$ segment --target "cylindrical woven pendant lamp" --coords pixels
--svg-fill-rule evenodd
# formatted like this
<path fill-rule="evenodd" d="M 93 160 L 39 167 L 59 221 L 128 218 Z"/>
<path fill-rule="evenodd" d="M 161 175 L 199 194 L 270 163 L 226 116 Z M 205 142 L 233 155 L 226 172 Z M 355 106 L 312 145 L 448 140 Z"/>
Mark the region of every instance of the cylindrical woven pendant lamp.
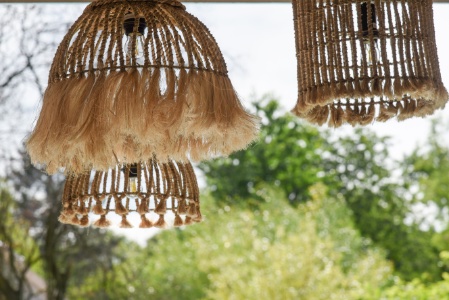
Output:
<path fill-rule="evenodd" d="M 298 102 L 293 111 L 298 116 L 320 125 L 327 123 L 329 126 L 338 127 L 345 123 L 367 125 L 376 120 L 382 122 L 394 117 L 401 120 L 416 116 L 425 116 L 444 106 L 448 99 L 448 94 L 441 79 L 434 32 L 432 4 L 430 0 L 293 0 L 294 18 L 298 66 Z"/>
<path fill-rule="evenodd" d="M 50 71 L 49 84 L 44 96 L 41 114 L 27 144 L 28 151 L 33 162 L 43 164 L 49 174 L 63 168 L 68 172 L 80 173 L 87 169 L 106 171 L 119 163 L 130 164 L 147 160 L 155 155 L 161 162 L 174 161 L 200 160 L 228 154 L 245 147 L 257 137 L 258 120 L 244 110 L 228 77 L 227 67 L 217 44 L 207 28 L 196 18 L 185 11 L 185 7 L 179 2 L 172 0 L 96 0 L 91 3 L 70 29 L 59 46 Z"/>
<path fill-rule="evenodd" d="M 139 228 L 175 226 L 187 225 L 201 221 L 198 184 L 191 164 L 172 161 L 161 163 L 154 158 L 146 162 L 131 165 L 125 164 L 106 171 L 87 172 L 79 175 L 69 175 L 66 182 L 63 195 L 63 208 L 59 220 L 63 223 L 81 226 L 88 226 L 96 214 L 97 219 L 92 226 L 101 227 L 108 227 L 113 222 L 107 217 L 120 216 L 120 227 L 129 228 L 133 226 L 127 218 L 128 214 L 138 214 L 140 218 Z"/>

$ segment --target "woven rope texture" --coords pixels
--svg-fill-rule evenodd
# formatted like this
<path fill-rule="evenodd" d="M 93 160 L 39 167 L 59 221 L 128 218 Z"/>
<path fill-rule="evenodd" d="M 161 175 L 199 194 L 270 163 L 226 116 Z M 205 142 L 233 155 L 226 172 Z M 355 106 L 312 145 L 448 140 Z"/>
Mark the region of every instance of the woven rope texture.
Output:
<path fill-rule="evenodd" d="M 126 217 L 132 213 L 140 215 L 140 228 L 176 226 L 187 225 L 201 221 L 199 190 L 194 172 L 191 164 L 172 161 L 165 163 L 160 163 L 154 158 L 145 163 L 118 166 L 106 172 L 99 171 L 85 174 L 69 175 L 66 182 L 62 201 L 63 207 L 59 220 L 63 223 L 86 227 L 90 224 L 89 213 L 99 216 L 92 224 L 96 227 L 109 227 L 112 222 L 107 217 L 119 217 L 121 221 L 119 226 L 123 228 L 134 227 Z"/>
<path fill-rule="evenodd" d="M 48 87 L 44 96 L 42 111 L 27 146 L 33 162 L 45 165 L 48 173 L 53 173 L 62 167 L 68 172 L 82 173 L 85 169 L 107 170 L 119 163 L 132 163 L 146 160 L 154 155 L 161 161 L 186 161 L 190 158 L 196 161 L 228 154 L 244 148 L 256 138 L 258 129 L 258 119 L 244 110 L 228 77 L 226 65 L 219 48 L 206 26 L 187 12 L 182 4 L 176 1 L 136 0 L 97 0 L 90 4 L 70 29 L 58 48 L 50 71 Z"/>
<path fill-rule="evenodd" d="M 298 67 L 298 101 L 293 113 L 315 124 L 338 127 L 345 123 L 366 125 L 376 121 L 384 122 L 396 116 L 399 121 L 415 116 L 425 116 L 444 106 L 449 97 L 441 79 L 434 32 L 432 4 L 430 0 L 293 0 Z"/>

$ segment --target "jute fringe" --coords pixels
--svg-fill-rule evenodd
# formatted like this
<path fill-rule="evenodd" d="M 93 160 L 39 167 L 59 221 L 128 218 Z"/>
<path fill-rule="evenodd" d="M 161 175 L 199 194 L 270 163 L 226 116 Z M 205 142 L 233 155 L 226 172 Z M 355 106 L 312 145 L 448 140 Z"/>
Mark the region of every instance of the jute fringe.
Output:
<path fill-rule="evenodd" d="M 90 4 L 68 32 L 58 49 L 52 66 L 40 116 L 27 144 L 28 150 L 33 162 L 45 165 L 48 173 L 53 173 L 64 167 L 67 173 L 80 173 L 87 169 L 106 171 L 119 163 L 131 163 L 146 160 L 154 155 L 162 162 L 167 162 L 169 158 L 178 161 L 192 160 L 197 161 L 231 153 L 244 148 L 257 137 L 258 119 L 244 110 L 227 75 L 226 65 L 216 42 L 206 27 L 198 20 L 186 12 L 184 6 L 176 1 L 143 1 L 98 0 Z M 134 15 L 134 31 L 126 36 L 123 27 L 124 19 Z M 140 39 L 144 41 L 141 58 L 135 51 L 127 52 L 125 45 L 126 40 L 132 49 L 136 49 Z M 149 26 L 143 34 L 137 32 L 141 18 Z"/>
<path fill-rule="evenodd" d="M 199 189 L 193 169 L 190 163 L 181 163 L 170 160 L 166 163 L 160 163 L 156 159 L 152 159 L 147 162 L 133 165 L 121 165 L 106 172 L 100 171 L 69 175 L 66 181 L 62 200 L 63 206 L 59 221 L 63 223 L 85 227 L 91 224 L 96 227 L 109 227 L 113 223 L 107 218 L 114 214 L 120 216 L 119 228 L 130 228 L 134 227 L 127 218 L 131 214 L 140 215 L 140 228 L 148 228 L 153 227 L 164 228 L 174 226 L 181 226 L 201 222 L 202 218 L 200 210 Z M 137 170 L 133 179 L 131 169 Z M 91 219 L 97 219 L 92 224 Z M 134 180 L 134 187 L 130 180 Z"/>
<path fill-rule="evenodd" d="M 338 127 L 346 123 L 353 125 L 368 125 L 375 121 L 384 122 L 395 117 L 400 121 L 414 116 L 423 117 L 444 107 L 449 97 L 441 79 L 434 33 L 432 4 L 432 0 L 410 0 L 406 1 L 390 0 L 343 0 L 336 2 L 332 0 L 293 0 L 298 66 L 298 102 L 292 112 L 298 116 L 318 125 L 328 124 L 333 127 Z"/>

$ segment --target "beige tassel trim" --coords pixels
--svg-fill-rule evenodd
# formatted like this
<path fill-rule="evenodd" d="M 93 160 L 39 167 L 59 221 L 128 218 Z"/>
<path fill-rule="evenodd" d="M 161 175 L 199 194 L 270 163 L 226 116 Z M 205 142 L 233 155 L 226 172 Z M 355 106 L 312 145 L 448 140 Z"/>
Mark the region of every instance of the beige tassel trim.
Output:
<path fill-rule="evenodd" d="M 80 173 L 87 169 L 106 171 L 119 163 L 129 163 L 148 160 L 155 154 L 162 163 L 170 159 L 185 162 L 189 159 L 197 161 L 228 155 L 249 145 L 258 135 L 259 119 L 247 112 L 241 104 L 229 78 L 225 62 L 216 42 L 206 27 L 194 17 L 186 12 L 184 7 L 180 2 L 163 0 L 133 1 L 97 0 L 87 7 L 83 14 L 71 28 L 58 48 L 49 76 L 49 84 L 44 96 L 42 108 L 38 121 L 27 142 L 27 147 L 33 163 L 43 164 L 49 174 L 65 169 L 66 173 Z M 138 37 L 142 38 L 146 44 L 139 59 L 134 47 Z M 123 21 L 131 16 L 134 23 L 133 32 L 127 33 Z M 145 20 L 148 28 L 139 33 L 140 19 Z M 125 37 L 133 50 L 129 52 L 123 42 Z"/>
<path fill-rule="evenodd" d="M 69 175 L 66 181 L 63 196 L 63 208 L 59 218 L 60 222 L 84 227 L 89 225 L 90 221 L 95 220 L 92 225 L 96 227 L 105 228 L 113 224 L 107 217 L 114 214 L 120 216 L 121 221 L 118 225 L 122 228 L 130 228 L 134 227 L 145 228 L 155 227 L 159 228 L 176 227 L 201 222 L 202 218 L 200 210 L 199 190 L 192 164 L 172 161 L 161 163 L 154 158 L 144 163 L 117 166 L 113 169 L 106 172 L 100 171 L 84 173 L 80 175 Z M 132 219 L 128 217 L 133 215 L 140 216 L 140 224 L 132 224 Z"/>
<path fill-rule="evenodd" d="M 409 95 L 405 95 L 399 100 L 390 100 L 383 94 L 374 98 L 361 98 L 354 100 L 348 100 L 348 98 L 342 98 L 349 95 L 336 95 L 343 97 L 337 100 L 333 98 L 325 99 L 323 103 L 330 103 L 325 105 L 308 106 L 298 105 L 292 112 L 296 115 L 312 123 L 319 125 L 327 124 L 331 127 L 339 127 L 346 123 L 353 126 L 360 125 L 364 126 L 369 125 L 375 122 L 385 122 L 396 117 L 398 121 L 402 121 L 412 117 L 424 117 L 433 114 L 435 110 L 444 108 L 446 102 L 449 97 L 445 88 L 441 86 L 442 90 L 434 90 L 433 93 L 439 97 L 438 99 L 434 96 L 432 101 L 422 97 L 428 96 L 428 89 L 421 93 L 413 92 L 415 98 Z"/>

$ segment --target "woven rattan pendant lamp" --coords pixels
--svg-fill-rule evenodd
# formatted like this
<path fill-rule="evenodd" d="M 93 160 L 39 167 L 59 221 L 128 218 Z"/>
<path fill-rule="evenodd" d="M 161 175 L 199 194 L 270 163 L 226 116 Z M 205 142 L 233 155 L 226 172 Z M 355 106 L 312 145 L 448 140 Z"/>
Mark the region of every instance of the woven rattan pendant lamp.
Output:
<path fill-rule="evenodd" d="M 63 198 L 63 208 L 59 220 L 64 223 L 86 226 L 108 227 L 114 217 L 120 217 L 120 227 L 131 227 L 127 215 L 140 214 L 140 228 L 186 225 L 201 221 L 198 184 L 189 159 L 200 160 L 227 154 L 245 147 L 257 136 L 258 120 L 243 109 L 228 77 L 226 65 L 217 44 L 208 30 L 198 19 L 187 13 L 181 3 L 171 0 L 97 0 L 92 2 L 69 30 L 58 48 L 50 71 L 49 84 L 44 96 L 41 114 L 27 144 L 28 151 L 33 162 L 43 165 L 49 174 L 63 169 L 67 175 Z"/>
<path fill-rule="evenodd" d="M 92 2 L 69 30 L 58 48 L 50 71 L 49 84 L 44 96 L 41 113 L 27 146 L 32 162 L 44 165 L 50 174 L 62 168 L 69 172 L 80 173 L 88 169 L 103 171 L 113 168 L 118 164 L 129 164 L 147 161 L 155 155 L 162 164 L 171 160 L 185 162 L 190 158 L 196 161 L 229 154 L 234 151 L 244 148 L 257 137 L 258 121 L 244 110 L 228 77 L 226 65 L 217 43 L 204 24 L 187 12 L 181 3 L 173 0 L 97 0 Z"/>
<path fill-rule="evenodd" d="M 294 18 L 298 66 L 298 102 L 293 111 L 298 116 L 320 125 L 327 123 L 329 126 L 338 127 L 345 123 L 366 125 L 376 121 L 383 122 L 396 116 L 399 121 L 415 116 L 425 116 L 444 106 L 449 97 L 441 79 L 436 47 L 433 21 L 432 0 L 293 0 Z"/>
<path fill-rule="evenodd" d="M 194 172 L 190 163 L 181 163 L 169 160 L 165 163 L 160 163 L 154 158 L 146 162 L 136 164 L 119 166 L 106 172 L 98 171 L 76 175 L 72 174 L 68 176 L 65 186 L 62 203 L 63 207 L 59 220 L 63 223 L 81 226 L 87 226 L 92 223 L 90 219 L 97 218 L 92 226 L 101 227 L 109 227 L 112 222 L 108 218 L 108 214 L 120 219 L 119 227 L 128 228 L 134 227 L 127 218 L 129 214 L 136 214 L 140 216 L 139 228 L 155 227 L 160 228 L 187 225 L 201 221 L 199 197 L 199 190 Z"/>

